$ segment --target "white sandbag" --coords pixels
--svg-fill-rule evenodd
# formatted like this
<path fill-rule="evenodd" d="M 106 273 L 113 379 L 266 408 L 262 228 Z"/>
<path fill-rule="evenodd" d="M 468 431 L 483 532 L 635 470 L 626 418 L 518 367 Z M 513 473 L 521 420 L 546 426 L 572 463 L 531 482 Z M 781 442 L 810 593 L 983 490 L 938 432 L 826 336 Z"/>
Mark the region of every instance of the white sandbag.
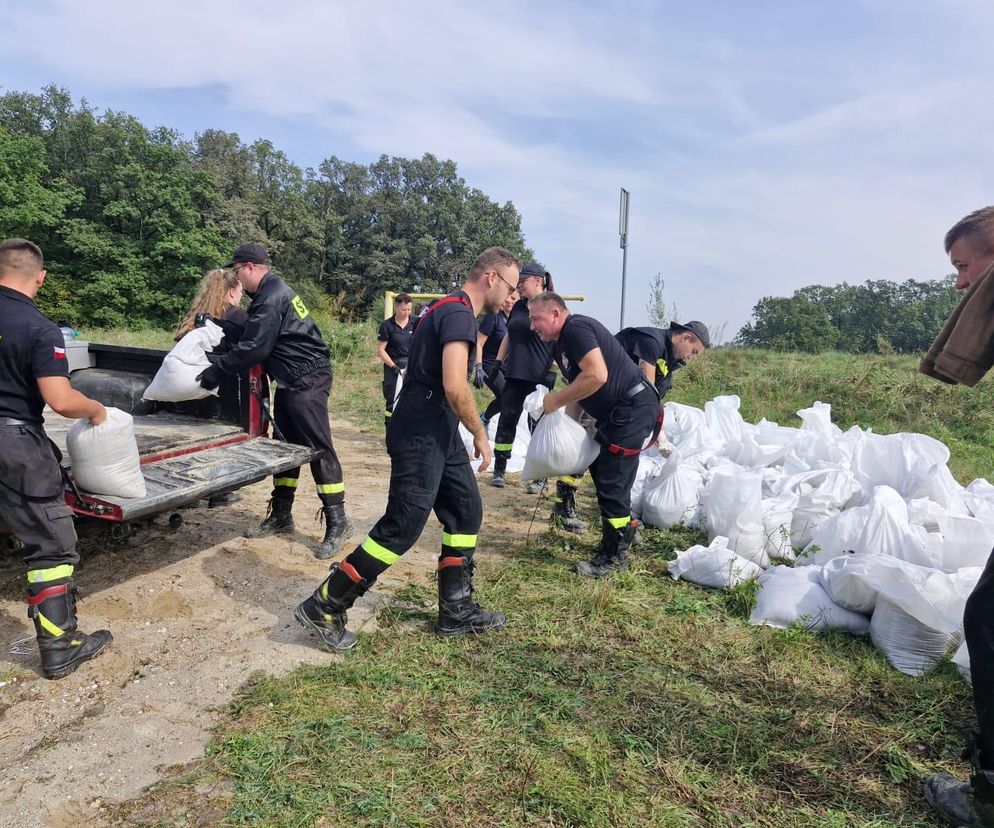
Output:
<path fill-rule="evenodd" d="M 531 436 L 528 426 L 528 420 L 527 416 L 520 416 L 513 440 L 511 457 L 507 460 L 506 473 L 516 473 L 522 470 Z M 474 458 L 473 435 L 460 423 L 458 427 L 459 434 L 470 458 L 470 462 L 474 470 L 478 470 L 481 460 Z M 500 417 L 499 415 L 491 420 L 487 428 L 488 440 L 493 448 Z"/>
<path fill-rule="evenodd" d="M 959 631 L 945 632 L 933 629 L 922 623 L 885 597 L 879 595 L 870 625 L 870 635 L 874 646 L 881 650 L 889 663 L 902 673 L 915 676 L 923 674 L 934 667 L 950 648 L 958 643 L 960 636 Z"/>
<path fill-rule="evenodd" d="M 208 319 L 204 325 L 193 329 L 181 338 L 163 360 L 162 364 L 143 394 L 144 400 L 167 401 L 175 402 L 199 399 L 218 394 L 218 389 L 208 390 L 201 387 L 196 377 L 211 365 L 206 354 L 217 347 L 224 335 L 221 327 Z"/>
<path fill-rule="evenodd" d="M 806 629 L 817 631 L 832 629 L 841 629 L 856 635 L 865 634 L 870 623 L 866 617 L 839 606 L 821 585 L 819 567 L 798 567 L 774 566 L 759 576 L 760 589 L 757 595 L 757 601 L 750 616 L 750 624 L 786 628 L 801 622 Z"/>
<path fill-rule="evenodd" d="M 741 432 L 739 448 L 734 460 L 747 467 L 758 468 L 781 464 L 789 451 L 791 451 L 796 442 L 798 429 L 783 427 L 763 419 L 754 426 L 748 423 L 744 424 Z"/>
<path fill-rule="evenodd" d="M 956 651 L 952 659 L 953 664 L 956 666 L 961 675 L 967 683 L 972 685 L 972 679 L 969 654 L 965 640 Z"/>
<path fill-rule="evenodd" d="M 739 449 L 744 421 L 739 411 L 740 399 L 737 395 L 718 396 L 705 404 L 705 420 L 710 430 L 721 443 L 721 452 L 727 456 L 734 459 Z"/>
<path fill-rule="evenodd" d="M 794 510 L 798 503 L 798 496 L 791 491 L 772 498 L 762 500 L 762 519 L 765 541 L 765 549 L 768 556 L 773 559 L 793 561 L 797 556 L 791 544 L 791 528 Z"/>
<path fill-rule="evenodd" d="M 521 475 L 523 480 L 545 479 L 565 475 L 577 475 L 585 471 L 600 453 L 600 445 L 588 435 L 586 429 L 561 408 L 554 412 L 543 414 L 542 402 L 549 390 L 543 385 L 539 385 L 524 401 L 523 410 L 538 422 L 532 434 Z"/>
<path fill-rule="evenodd" d="M 677 558 L 667 564 L 669 574 L 676 580 L 681 578 L 688 581 L 713 588 L 729 588 L 747 580 L 756 578 L 762 573 L 762 569 L 754 563 L 745 559 L 728 549 L 728 539 L 719 536 L 714 538 L 708 547 L 696 545 L 684 551 L 677 551 Z"/>
<path fill-rule="evenodd" d="M 915 491 L 921 486 L 921 478 L 937 465 L 945 466 L 949 458 L 949 450 L 944 444 L 926 435 L 902 433 L 882 435 L 864 431 L 854 451 L 852 464 L 855 477 L 861 486 L 866 500 L 870 500 L 875 486 L 888 485 L 904 497 L 915 497 Z"/>
<path fill-rule="evenodd" d="M 147 492 L 141 469 L 132 416 L 116 408 L 108 407 L 106 420 L 95 427 L 86 419 L 76 420 L 69 428 L 66 440 L 74 479 L 81 489 L 96 494 L 126 498 L 145 497 Z"/>
<path fill-rule="evenodd" d="M 707 424 L 704 412 L 700 409 L 675 403 L 666 403 L 664 425 L 667 438 L 681 453 L 685 460 L 705 464 L 723 447 L 723 441 L 711 431 Z"/>
<path fill-rule="evenodd" d="M 985 566 L 994 545 L 994 525 L 968 516 L 949 514 L 942 514 L 937 517 L 938 528 L 942 541 L 939 568 L 947 572 L 954 572 L 965 568 Z"/>
<path fill-rule="evenodd" d="M 936 464 L 925 472 L 919 473 L 911 480 L 905 481 L 904 497 L 908 499 L 919 498 L 928 498 L 954 514 L 970 515 L 965 499 L 965 488 L 957 482 L 946 464 Z"/>
<path fill-rule="evenodd" d="M 907 504 L 897 491 L 888 486 L 877 486 L 874 490 L 866 523 L 855 547 L 855 551 L 889 556 L 925 567 L 937 567 L 939 562 L 927 558 L 925 543 L 925 529 L 909 524 Z"/>
<path fill-rule="evenodd" d="M 798 432 L 794 447 L 795 454 L 802 460 L 813 466 L 825 463 L 837 463 L 844 457 L 837 444 L 843 432 L 831 422 L 831 405 L 817 401 L 809 408 L 797 411 L 797 415 L 802 421 L 802 425 Z"/>
<path fill-rule="evenodd" d="M 962 493 L 965 503 L 971 515 L 975 517 L 982 517 L 978 512 L 982 512 L 984 517 L 994 514 L 994 485 L 982 478 L 977 478 L 965 487 Z"/>
<path fill-rule="evenodd" d="M 709 541 L 720 535 L 729 538 L 729 547 L 737 554 L 764 568 L 770 564 L 765 545 L 765 535 L 762 522 L 761 499 L 762 477 L 759 471 L 735 471 L 721 467 L 713 471 L 710 481 L 702 494 Z"/>
<path fill-rule="evenodd" d="M 658 474 L 665 461 L 660 455 L 658 448 L 655 446 L 639 455 L 639 467 L 630 493 L 631 513 L 634 518 L 641 518 L 645 484 L 653 477 Z"/>
<path fill-rule="evenodd" d="M 788 487 L 799 494 L 798 504 L 794 511 L 791 530 L 791 541 L 796 548 L 804 548 L 811 542 L 817 528 L 828 519 L 836 515 L 848 505 L 853 495 L 859 491 L 859 487 L 849 470 L 838 467 L 828 467 L 797 476 L 805 479 Z M 805 486 L 813 486 L 809 491 L 805 491 Z"/>
<path fill-rule="evenodd" d="M 834 558 L 824 565 L 821 570 L 822 583 L 829 595 L 842 607 L 868 616 L 872 614 L 877 600 L 877 590 L 873 585 L 873 573 L 878 566 L 886 567 L 886 560 L 879 555 L 857 554 L 848 554 Z"/>
<path fill-rule="evenodd" d="M 846 510 L 826 520 L 813 532 L 810 542 L 805 546 L 798 559 L 806 565 L 824 565 L 836 557 L 854 552 L 870 510 L 870 506 L 862 506 Z"/>
<path fill-rule="evenodd" d="M 642 519 L 645 524 L 653 527 L 668 528 L 680 523 L 691 524 L 700 508 L 700 495 L 704 484 L 701 470 L 694 465 L 683 463 L 679 449 L 675 449 L 656 474 L 646 482 L 643 492 L 642 505 Z"/>

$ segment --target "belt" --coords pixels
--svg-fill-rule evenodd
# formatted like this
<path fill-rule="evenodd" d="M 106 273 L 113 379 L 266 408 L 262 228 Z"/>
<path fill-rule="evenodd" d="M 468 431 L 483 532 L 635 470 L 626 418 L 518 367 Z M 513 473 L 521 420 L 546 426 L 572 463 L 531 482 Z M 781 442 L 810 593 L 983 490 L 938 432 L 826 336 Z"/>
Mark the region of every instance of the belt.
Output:
<path fill-rule="evenodd" d="M 38 424 L 34 422 L 8 417 L 0 417 L 0 426 L 15 425 L 37 426 Z"/>
<path fill-rule="evenodd" d="M 443 388 L 436 387 L 418 380 L 407 380 L 406 377 L 401 390 L 401 400 L 405 392 L 416 396 L 415 398 L 433 402 L 444 408 L 449 408 L 448 401 Z"/>

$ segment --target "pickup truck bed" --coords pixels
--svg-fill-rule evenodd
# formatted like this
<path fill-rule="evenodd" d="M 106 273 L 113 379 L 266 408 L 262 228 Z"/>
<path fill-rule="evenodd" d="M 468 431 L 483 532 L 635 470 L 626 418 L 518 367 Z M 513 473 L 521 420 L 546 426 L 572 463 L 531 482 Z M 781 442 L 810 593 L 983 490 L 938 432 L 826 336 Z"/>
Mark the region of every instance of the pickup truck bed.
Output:
<path fill-rule="evenodd" d="M 212 495 L 225 493 L 309 462 L 320 453 L 314 449 L 268 438 L 263 413 L 268 404 L 268 388 L 259 365 L 244 375 L 224 378 L 219 397 L 187 403 L 151 403 L 142 400 L 142 394 L 166 355 L 164 351 L 73 342 L 70 381 L 79 391 L 132 414 L 147 493 L 144 498 L 121 498 L 97 495 L 69 487 L 65 500 L 79 517 L 119 523 L 147 518 Z M 46 409 L 44 425 L 49 436 L 63 452 L 63 465 L 71 466 L 65 439 L 71 422 Z"/>

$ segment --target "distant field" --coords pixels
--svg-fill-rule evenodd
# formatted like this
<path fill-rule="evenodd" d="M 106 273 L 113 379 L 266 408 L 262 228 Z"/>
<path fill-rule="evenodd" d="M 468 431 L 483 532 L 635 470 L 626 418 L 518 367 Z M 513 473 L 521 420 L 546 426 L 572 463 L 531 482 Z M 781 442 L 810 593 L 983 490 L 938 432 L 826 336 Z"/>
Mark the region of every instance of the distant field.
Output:
<path fill-rule="evenodd" d="M 665 562 L 703 536 L 687 529 L 647 531 L 632 573 L 595 585 L 570 576 L 565 564 L 590 551 L 598 539 L 539 533 L 528 541 L 509 533 L 481 564 L 482 601 L 505 610 L 515 622 L 497 636 L 465 641 L 441 640 L 423 630 L 432 620 L 433 591 L 413 585 L 379 614 L 380 631 L 361 637 L 360 646 L 340 662 L 302 669 L 281 679 L 256 676 L 224 717 L 205 760 L 114 811 L 126 824 L 312 826 L 515 826 L 847 828 L 851 826 L 936 826 L 920 796 L 922 776 L 938 768 L 957 772 L 960 735 L 971 719 L 968 689 L 948 663 L 919 680 L 894 672 L 866 640 L 747 626 L 749 593 L 708 591 L 665 577 Z M 837 424 L 929 433 L 950 445 L 956 477 L 994 476 L 994 399 L 989 382 L 974 390 L 945 387 L 916 373 L 917 360 L 906 357 L 808 356 L 728 349 L 709 353 L 677 375 L 671 399 L 698 406 L 719 394 L 739 394 L 744 417 L 797 425 L 795 411 L 817 400 L 831 403 Z M 337 351 L 332 411 L 375 431 L 381 428 L 378 366 L 373 354 L 373 326 L 328 330 Z M 592 491 L 580 498 L 588 519 L 595 520 Z"/>

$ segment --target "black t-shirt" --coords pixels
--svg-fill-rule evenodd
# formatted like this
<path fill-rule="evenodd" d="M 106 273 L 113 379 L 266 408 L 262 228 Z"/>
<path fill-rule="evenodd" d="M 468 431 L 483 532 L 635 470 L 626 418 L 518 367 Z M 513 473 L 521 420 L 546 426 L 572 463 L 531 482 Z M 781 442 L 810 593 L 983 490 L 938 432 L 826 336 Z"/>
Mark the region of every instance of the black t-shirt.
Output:
<path fill-rule="evenodd" d="M 484 316 L 479 325 L 479 333 L 488 337 L 484 344 L 481 362 L 485 368 L 489 368 L 496 359 L 500 345 L 506 334 L 508 317 L 501 310 Z"/>
<path fill-rule="evenodd" d="M 670 330 L 651 327 L 624 328 L 615 336 L 636 365 L 642 360 L 656 367 L 655 384 L 657 392 L 662 399 L 671 387 L 673 379 L 672 373 L 684 365 L 683 361 L 678 360 L 674 357 Z"/>
<path fill-rule="evenodd" d="M 414 328 L 414 320 L 409 318 L 407 324 L 403 327 L 398 324 L 395 316 L 383 321 L 380 326 L 377 337 L 378 341 L 387 343 L 386 350 L 387 355 L 396 363 L 399 359 L 402 363 L 408 360 Z"/>
<path fill-rule="evenodd" d="M 443 391 L 442 366 L 442 353 L 444 345 L 451 342 L 466 342 L 470 344 L 469 359 L 473 358 L 477 334 L 477 323 L 468 295 L 461 291 L 457 291 L 445 298 L 457 297 L 466 302 L 440 300 L 418 321 L 411 345 L 407 373 L 407 382 L 419 382 L 439 390 Z"/>
<path fill-rule="evenodd" d="M 0 416 L 29 421 L 39 425 L 43 423 L 44 402 L 37 384 L 37 379 L 43 377 L 69 377 L 63 333 L 58 326 L 39 312 L 32 299 L 15 290 L 0 285 Z"/>
<path fill-rule="evenodd" d="M 527 299 L 523 298 L 517 301 L 511 311 L 506 324 L 506 336 L 508 340 L 508 347 L 503 372 L 506 378 L 538 383 L 543 381 L 550 368 L 555 347 L 554 343 L 545 343 L 531 330 Z"/>
<path fill-rule="evenodd" d="M 600 347 L 608 372 L 608 380 L 597 392 L 579 402 L 580 406 L 598 421 L 608 416 L 615 405 L 643 378 L 641 373 L 618 341 L 599 321 L 583 315 L 571 314 L 566 320 L 561 330 L 555 353 L 556 361 L 567 380 L 571 382 L 580 374 L 580 361 L 592 350 Z M 643 393 L 651 393 L 647 388 Z"/>

